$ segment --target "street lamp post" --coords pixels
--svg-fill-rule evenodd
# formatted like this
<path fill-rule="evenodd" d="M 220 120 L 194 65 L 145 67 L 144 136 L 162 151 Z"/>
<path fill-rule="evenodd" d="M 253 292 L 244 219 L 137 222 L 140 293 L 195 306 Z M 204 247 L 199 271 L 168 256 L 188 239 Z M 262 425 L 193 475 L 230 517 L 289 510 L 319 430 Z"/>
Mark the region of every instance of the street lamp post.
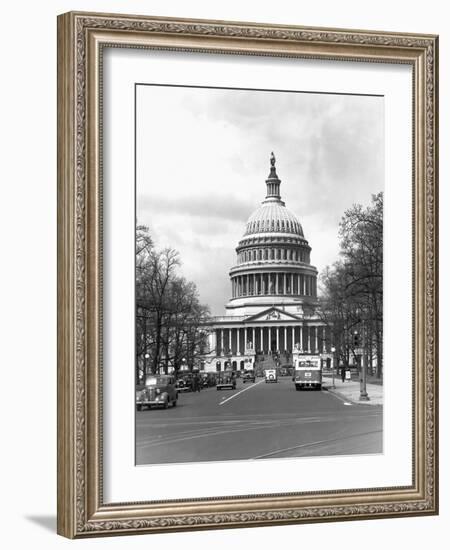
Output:
<path fill-rule="evenodd" d="M 362 345 L 361 366 L 360 389 L 360 394 L 359 401 L 368 401 L 371 399 L 368 395 L 366 386 L 367 366 L 367 360 L 366 343 L 364 325 L 363 326 L 362 336 L 363 338 Z"/>
<path fill-rule="evenodd" d="M 336 360 L 336 349 L 334 346 L 330 348 L 333 355 L 332 375 L 332 387 L 334 390 L 335 386 L 335 378 Z"/>
<path fill-rule="evenodd" d="M 151 356 L 147 353 L 145 353 L 144 358 L 144 382 L 147 374 L 147 362 L 150 357 Z"/>

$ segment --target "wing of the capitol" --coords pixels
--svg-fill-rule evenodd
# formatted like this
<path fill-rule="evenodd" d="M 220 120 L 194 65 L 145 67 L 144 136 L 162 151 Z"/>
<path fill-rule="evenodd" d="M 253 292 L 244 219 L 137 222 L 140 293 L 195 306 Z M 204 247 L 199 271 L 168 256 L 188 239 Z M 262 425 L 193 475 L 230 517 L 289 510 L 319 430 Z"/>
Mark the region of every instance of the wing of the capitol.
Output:
<path fill-rule="evenodd" d="M 323 366 L 329 367 L 332 359 L 330 330 L 322 320 L 317 295 L 317 270 L 311 263 L 311 248 L 304 234 L 300 221 L 286 206 L 280 195 L 280 180 L 277 174 L 275 157 L 272 152 L 270 159 L 270 172 L 266 182 L 267 191 L 265 199 L 247 220 L 244 233 L 236 248 L 236 264 L 230 269 L 231 297 L 225 307 L 226 315 L 212 318 L 204 325 L 208 335 L 207 353 L 202 356 L 201 369 L 211 373 L 225 370 L 266 369 L 276 365 L 295 364 L 301 356 L 306 359 L 312 356 L 319 357 Z"/>

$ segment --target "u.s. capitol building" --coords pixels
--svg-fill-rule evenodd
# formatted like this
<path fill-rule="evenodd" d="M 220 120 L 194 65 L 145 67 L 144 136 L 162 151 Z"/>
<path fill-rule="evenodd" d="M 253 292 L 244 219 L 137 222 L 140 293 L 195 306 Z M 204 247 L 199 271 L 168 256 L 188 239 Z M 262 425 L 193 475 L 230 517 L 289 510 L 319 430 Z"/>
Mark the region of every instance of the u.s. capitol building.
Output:
<path fill-rule="evenodd" d="M 292 363 L 292 355 L 320 355 L 325 360 L 330 360 L 330 332 L 321 318 L 317 298 L 317 270 L 310 262 L 311 249 L 298 219 L 286 206 L 280 195 L 280 180 L 276 172 L 275 157 L 272 152 L 270 160 L 270 173 L 266 181 L 267 193 L 263 202 L 249 217 L 242 237 L 236 249 L 237 256 L 236 265 L 231 268 L 229 274 L 231 282 L 231 298 L 225 307 L 227 315 L 212 318 L 207 327 L 209 333 L 208 342 L 209 352 L 203 356 L 202 367 L 207 371 L 218 371 L 230 367 L 239 370 L 254 367 L 256 357 L 270 357 L 276 354 L 280 361 Z"/>

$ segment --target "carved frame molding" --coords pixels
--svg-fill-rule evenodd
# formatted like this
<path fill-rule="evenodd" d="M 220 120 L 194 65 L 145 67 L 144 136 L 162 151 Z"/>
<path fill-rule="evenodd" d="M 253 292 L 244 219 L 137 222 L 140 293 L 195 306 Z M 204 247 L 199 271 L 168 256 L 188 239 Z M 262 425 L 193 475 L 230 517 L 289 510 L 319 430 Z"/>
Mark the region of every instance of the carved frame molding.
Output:
<path fill-rule="evenodd" d="M 58 17 L 58 532 L 67 537 L 218 528 L 434 514 L 438 512 L 437 319 L 438 310 L 437 265 L 438 239 L 437 148 L 437 116 L 438 40 L 436 36 L 209 21 L 71 12 Z M 414 337 L 414 484 L 410 487 L 266 495 L 106 505 L 102 502 L 101 364 L 102 286 L 101 102 L 102 52 L 103 46 L 210 52 L 229 54 L 285 56 L 374 62 L 407 63 L 413 66 L 414 107 L 414 171 L 413 191 Z"/>

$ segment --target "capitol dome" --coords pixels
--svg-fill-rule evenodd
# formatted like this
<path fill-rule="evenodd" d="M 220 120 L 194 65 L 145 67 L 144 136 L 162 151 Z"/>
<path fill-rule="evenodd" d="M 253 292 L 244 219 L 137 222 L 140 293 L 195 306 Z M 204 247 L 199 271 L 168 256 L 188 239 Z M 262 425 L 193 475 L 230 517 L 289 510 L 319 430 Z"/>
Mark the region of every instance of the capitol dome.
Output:
<path fill-rule="evenodd" d="M 296 216 L 290 210 L 286 208 L 281 200 L 275 202 L 267 200 L 249 217 L 246 226 L 244 236 L 270 232 L 283 233 L 297 235 L 303 237 L 303 230 L 301 225 Z"/>
<path fill-rule="evenodd" d="M 314 303 L 317 299 L 317 269 L 310 264 L 310 247 L 304 235 L 302 227 L 298 219 L 285 205 L 280 196 L 280 187 L 281 181 L 277 176 L 275 164 L 276 160 L 272 152 L 270 159 L 270 174 L 266 180 L 267 192 L 264 201 L 250 216 L 246 223 L 244 233 L 236 248 L 237 258 L 236 265 L 230 269 L 230 277 L 232 285 L 232 298 L 225 308 L 233 315 L 245 314 L 262 309 L 268 304 L 277 305 L 285 310 L 299 311 L 305 303 Z"/>

